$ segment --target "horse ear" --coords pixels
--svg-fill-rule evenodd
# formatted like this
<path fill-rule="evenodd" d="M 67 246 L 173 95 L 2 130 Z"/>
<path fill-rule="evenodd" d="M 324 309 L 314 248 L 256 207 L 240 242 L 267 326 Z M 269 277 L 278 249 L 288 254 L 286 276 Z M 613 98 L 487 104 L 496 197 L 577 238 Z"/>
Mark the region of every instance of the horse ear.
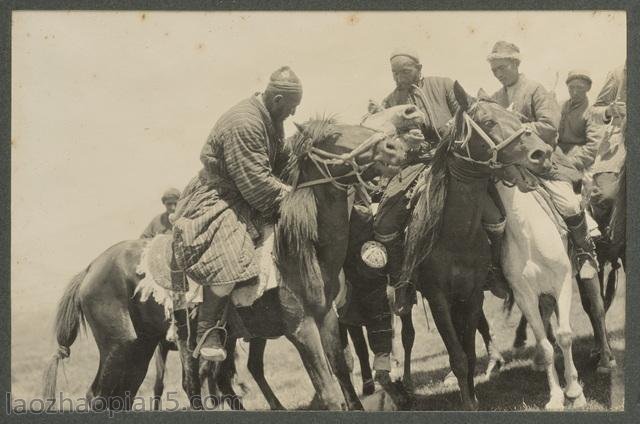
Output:
<path fill-rule="evenodd" d="M 303 125 L 296 122 L 293 122 L 299 132 L 302 133 L 304 132 L 304 127 Z"/>
<path fill-rule="evenodd" d="M 478 92 L 477 97 L 479 99 L 486 100 L 490 100 L 490 96 L 487 93 L 483 88 L 480 88 Z"/>
<path fill-rule="evenodd" d="M 463 111 L 467 111 L 469 108 L 469 97 L 466 92 L 456 79 L 454 83 L 453 88 L 454 94 L 457 101 Z"/>

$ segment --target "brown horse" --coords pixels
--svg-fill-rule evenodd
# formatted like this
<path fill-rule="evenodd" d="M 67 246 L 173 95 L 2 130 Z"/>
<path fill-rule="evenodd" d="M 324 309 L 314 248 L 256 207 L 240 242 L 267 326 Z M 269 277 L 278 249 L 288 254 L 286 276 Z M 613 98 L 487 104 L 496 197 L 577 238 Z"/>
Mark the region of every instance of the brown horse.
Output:
<path fill-rule="evenodd" d="M 276 232 L 276 249 L 283 282 L 280 287 L 267 293 L 250 307 L 237 309 L 238 314 L 251 337 L 276 337 L 284 335 L 297 347 L 317 393 L 328 409 L 362 408 L 351 382 L 345 360 L 339 347 L 337 321 L 332 302 L 339 288 L 338 273 L 344 261 L 348 234 L 347 185 L 371 178 L 403 160 L 406 150 L 403 140 L 360 126 L 339 125 L 329 119 L 319 119 L 299 127 L 299 133 L 293 137 L 291 161 L 288 168 L 289 180 L 296 188 L 283 202 Z M 162 306 L 151 299 L 143 303 L 134 292 L 142 277 L 135 272 L 147 240 L 136 240 L 117 243 L 97 257 L 85 270 L 73 278 L 62 296 L 55 319 L 58 350 L 45 372 L 44 399 L 54 398 L 58 363 L 68 356 L 81 324 L 88 322 L 100 351 L 100 359 L 97 374 L 87 394 L 94 408 L 128 409 L 146 374 L 149 362 L 158 343 L 165 338 L 169 325 Z M 187 338 L 187 311 L 175 311 L 178 328 L 178 341 L 183 367 L 183 384 L 193 408 L 201 409 L 199 362 L 191 358 L 194 341 Z M 422 122 L 424 116 L 414 107 L 405 107 L 388 116 L 393 125 Z M 327 357 L 344 393 L 336 392 Z"/>
<path fill-rule="evenodd" d="M 453 90 L 461 107 L 455 118 L 455 125 L 437 150 L 430 171 L 427 173 L 407 230 L 407 241 L 402 280 L 417 281 L 416 287 L 428 300 L 435 322 L 449 354 L 451 367 L 458 381 L 464 410 L 475 410 L 478 406 L 473 380 L 476 360 L 475 337 L 483 303 L 483 289 L 487 275 L 489 256 L 488 240 L 481 224 L 481 197 L 486 196 L 488 184 L 494 168 L 510 165 L 521 165 L 539 170 L 550 165 L 551 149 L 535 134 L 523 127 L 517 116 L 485 98 L 482 92 L 477 101 L 472 102 L 457 81 Z M 414 280 L 414 270 L 418 278 Z"/>

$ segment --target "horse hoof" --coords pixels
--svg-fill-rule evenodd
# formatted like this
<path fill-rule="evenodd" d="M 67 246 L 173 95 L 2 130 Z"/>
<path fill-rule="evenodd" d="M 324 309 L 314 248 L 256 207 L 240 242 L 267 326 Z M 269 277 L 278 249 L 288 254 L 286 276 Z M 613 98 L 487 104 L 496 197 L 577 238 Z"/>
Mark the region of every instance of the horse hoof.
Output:
<path fill-rule="evenodd" d="M 612 359 L 608 361 L 600 361 L 597 368 L 597 373 L 602 374 L 608 374 L 610 373 L 617 368 L 617 364 L 615 360 L 616 359 Z"/>
<path fill-rule="evenodd" d="M 500 373 L 501 369 L 504 365 L 504 360 L 501 358 L 497 360 L 491 359 L 488 365 L 487 369 L 485 373 L 485 376 L 488 380 L 492 378 L 491 377 Z"/>
<path fill-rule="evenodd" d="M 445 378 L 443 382 L 444 385 L 447 386 L 453 386 L 457 384 L 458 382 L 457 378 L 456 377 L 453 372 L 454 371 L 450 371 Z"/>
<path fill-rule="evenodd" d="M 411 377 L 403 377 L 402 382 L 402 384 L 407 393 L 412 394 L 413 394 L 414 390 L 413 382 Z"/>
<path fill-rule="evenodd" d="M 373 380 L 374 379 L 369 379 L 364 382 L 363 383 L 363 396 L 368 396 L 373 394 L 375 390 L 375 384 Z"/>
<path fill-rule="evenodd" d="M 573 409 L 580 409 L 585 407 L 587 403 L 587 402 L 583 392 L 579 396 L 573 399 L 570 399 L 571 404 L 569 406 Z"/>
<path fill-rule="evenodd" d="M 550 411 L 559 411 L 564 409 L 564 395 L 562 399 L 558 398 L 556 399 L 552 398 L 545 406 L 545 410 Z"/>

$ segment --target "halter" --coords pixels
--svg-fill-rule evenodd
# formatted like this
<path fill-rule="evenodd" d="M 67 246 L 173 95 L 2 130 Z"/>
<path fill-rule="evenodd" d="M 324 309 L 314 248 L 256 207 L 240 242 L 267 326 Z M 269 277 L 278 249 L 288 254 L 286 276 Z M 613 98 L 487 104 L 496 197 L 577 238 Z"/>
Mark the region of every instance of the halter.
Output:
<path fill-rule="evenodd" d="M 514 133 L 506 139 L 496 144 L 482 128 L 465 112 L 462 113 L 467 127 L 470 126 L 479 134 L 486 144 L 488 144 L 491 155 L 490 160 L 482 161 L 471 158 L 469 143 L 473 132 L 468 130 L 463 140 L 459 141 L 465 149 L 467 153 L 466 157 L 454 151 L 453 154 L 458 158 L 473 163 L 487 166 L 493 169 L 503 168 L 515 164 L 513 163 L 503 163 L 498 160 L 498 153 L 503 149 L 516 140 L 520 138 L 523 134 L 530 135 L 532 130 L 527 126 L 522 126 Z"/>
<path fill-rule="evenodd" d="M 293 190 L 329 183 L 343 191 L 348 191 L 349 187 L 354 184 L 343 183 L 337 180 L 355 176 L 360 184 L 370 190 L 374 190 L 377 188 L 371 184 L 366 182 L 362 177 L 362 173 L 366 171 L 374 162 L 363 165 L 357 164 L 355 158 L 360 154 L 372 148 L 379 142 L 383 140 L 390 135 L 384 132 L 376 132 L 347 155 L 339 155 L 314 147 L 309 150 L 307 157 L 312 161 L 323 177 L 318 179 L 305 182 L 294 186 Z M 351 171 L 345 174 L 334 176 L 328 168 L 332 165 L 350 165 Z"/>

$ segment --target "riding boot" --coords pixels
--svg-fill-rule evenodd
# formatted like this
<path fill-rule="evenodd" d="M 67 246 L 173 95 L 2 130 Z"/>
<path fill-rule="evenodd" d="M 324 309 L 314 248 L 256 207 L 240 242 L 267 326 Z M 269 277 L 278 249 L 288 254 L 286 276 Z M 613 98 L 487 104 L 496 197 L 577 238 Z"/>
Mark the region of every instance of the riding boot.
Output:
<path fill-rule="evenodd" d="M 404 248 L 401 236 L 396 237 L 385 244 L 388 252 L 388 260 L 387 269 L 389 280 L 389 284 L 395 289 L 394 300 L 394 312 L 399 315 L 410 313 L 413 305 L 416 301 L 416 291 L 414 286 L 410 281 L 406 280 L 401 281 L 402 277 L 402 264 L 404 257 Z"/>
<path fill-rule="evenodd" d="M 226 340 L 226 321 L 229 299 L 228 295 L 220 297 L 216 295 L 210 287 L 203 287 L 203 301 L 199 308 L 197 330 L 197 338 L 198 342 L 193 354 L 194 357 L 202 356 L 203 359 L 216 362 L 222 362 L 226 357 L 226 351 L 224 347 Z"/>
<path fill-rule="evenodd" d="M 487 278 L 487 285 L 490 291 L 496 296 L 502 299 L 506 299 L 508 297 L 509 287 L 503 272 L 501 262 L 503 240 L 506 221 L 504 219 L 500 222 L 495 224 L 482 223 L 487 233 L 490 242 L 491 254 L 491 263 Z"/>
<path fill-rule="evenodd" d="M 578 261 L 579 272 L 581 279 L 588 279 L 593 278 L 597 275 L 598 269 L 596 254 L 595 249 L 595 245 L 589 233 L 585 212 L 572 216 L 564 218 L 569 230 L 571 238 L 574 244 Z"/>

